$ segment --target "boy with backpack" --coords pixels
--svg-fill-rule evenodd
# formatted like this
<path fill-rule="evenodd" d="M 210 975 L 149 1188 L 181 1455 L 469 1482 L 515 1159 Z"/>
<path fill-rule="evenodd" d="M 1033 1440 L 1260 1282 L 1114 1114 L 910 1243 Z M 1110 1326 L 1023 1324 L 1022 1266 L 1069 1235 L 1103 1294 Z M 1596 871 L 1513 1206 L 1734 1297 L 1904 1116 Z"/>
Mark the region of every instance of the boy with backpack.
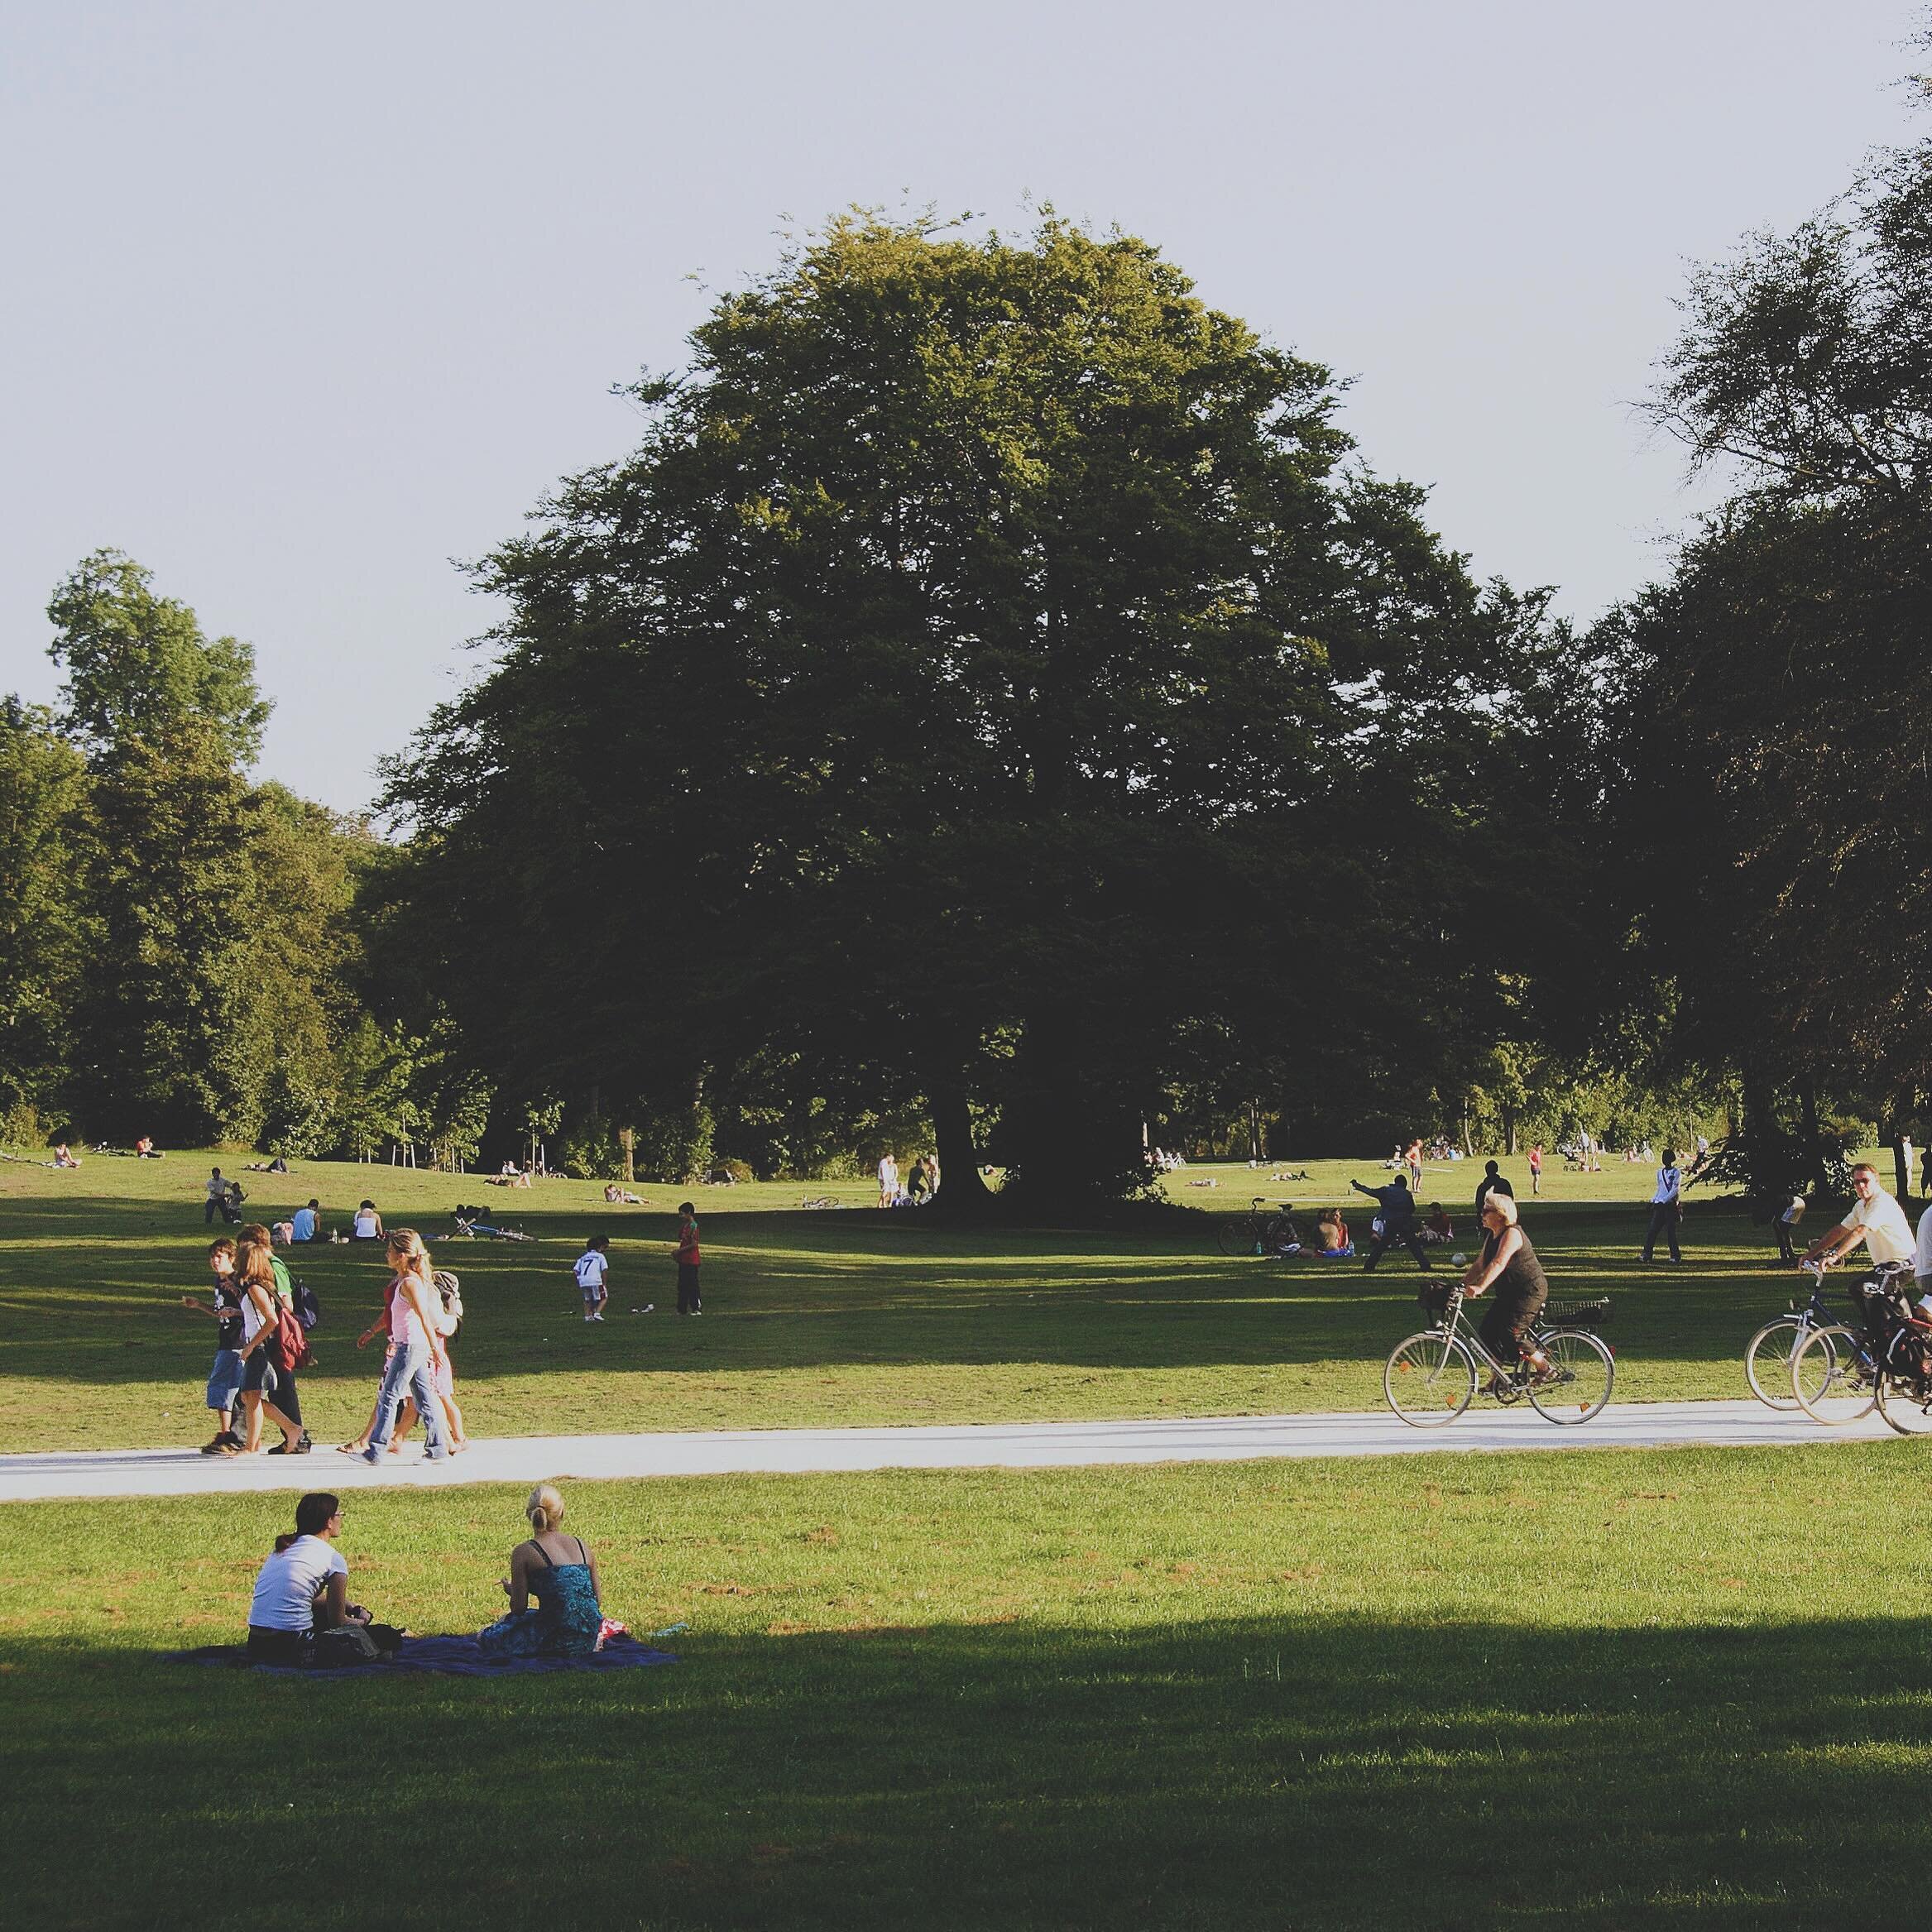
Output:
<path fill-rule="evenodd" d="M 587 1239 L 584 1251 L 574 1265 L 574 1274 L 584 1302 L 585 1322 L 603 1321 L 602 1308 L 608 1297 L 606 1284 L 608 1237 L 598 1234 Z"/>
<path fill-rule="evenodd" d="M 208 1303 L 184 1294 L 180 1305 L 192 1311 L 213 1316 L 218 1324 L 218 1346 L 206 1388 L 206 1406 L 218 1419 L 218 1432 L 200 1452 L 208 1456 L 231 1456 L 241 1451 L 243 1440 L 234 1426 L 234 1412 L 238 1406 L 244 1369 L 241 1355 L 244 1327 L 240 1298 L 233 1281 L 237 1244 L 225 1236 L 212 1244 L 208 1254 L 213 1278 L 213 1300 Z"/>

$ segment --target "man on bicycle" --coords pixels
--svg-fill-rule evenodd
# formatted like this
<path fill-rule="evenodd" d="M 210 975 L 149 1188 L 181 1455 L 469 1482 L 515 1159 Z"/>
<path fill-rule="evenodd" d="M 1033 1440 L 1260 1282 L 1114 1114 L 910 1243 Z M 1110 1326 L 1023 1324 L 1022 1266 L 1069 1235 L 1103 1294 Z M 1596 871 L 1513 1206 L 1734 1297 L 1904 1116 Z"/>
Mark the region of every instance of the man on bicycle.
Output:
<path fill-rule="evenodd" d="M 1851 1170 L 1855 1203 L 1841 1222 L 1822 1234 L 1806 1252 L 1805 1260 L 1829 1264 L 1843 1257 L 1862 1239 L 1875 1267 L 1893 1271 L 1915 1259 L 1915 1237 L 1902 1207 L 1882 1187 L 1877 1171 L 1870 1163 L 1860 1162 Z"/>

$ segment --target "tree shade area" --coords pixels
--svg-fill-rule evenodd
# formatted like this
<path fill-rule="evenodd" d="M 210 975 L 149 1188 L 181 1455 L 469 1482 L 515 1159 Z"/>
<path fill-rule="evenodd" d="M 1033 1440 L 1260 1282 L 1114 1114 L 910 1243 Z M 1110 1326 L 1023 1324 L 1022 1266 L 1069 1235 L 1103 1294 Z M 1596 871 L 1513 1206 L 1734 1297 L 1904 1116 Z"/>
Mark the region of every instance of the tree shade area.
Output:
<path fill-rule="evenodd" d="M 1882 156 L 1825 213 L 1696 274 L 1651 409 L 1732 491 L 1682 543 L 1666 576 L 1584 630 L 1551 617 L 1548 591 L 1480 581 L 1428 523 L 1423 491 L 1372 474 L 1337 424 L 1337 379 L 1215 309 L 1148 243 L 1046 216 L 1020 237 L 858 213 L 834 221 L 711 308 L 682 372 L 636 381 L 637 448 L 560 485 L 475 573 L 504 605 L 487 666 L 386 768 L 379 834 L 250 776 L 267 710 L 247 644 L 210 636 L 131 559 L 99 551 L 54 593 L 59 709 L 0 708 L 0 1098 L 7 1139 L 242 1144 L 298 1157 L 406 1146 L 445 1166 L 507 1155 L 600 1178 L 853 1175 L 891 1149 L 932 1151 L 949 1210 L 1039 1215 L 1144 1192 L 1152 1149 L 1282 1158 L 1439 1136 L 1463 1146 L 1714 1139 L 1714 1167 L 1765 1201 L 1826 1181 L 1860 1134 L 1921 1134 L 1932 1076 L 1920 681 L 1928 578 L 1932 146 Z"/>

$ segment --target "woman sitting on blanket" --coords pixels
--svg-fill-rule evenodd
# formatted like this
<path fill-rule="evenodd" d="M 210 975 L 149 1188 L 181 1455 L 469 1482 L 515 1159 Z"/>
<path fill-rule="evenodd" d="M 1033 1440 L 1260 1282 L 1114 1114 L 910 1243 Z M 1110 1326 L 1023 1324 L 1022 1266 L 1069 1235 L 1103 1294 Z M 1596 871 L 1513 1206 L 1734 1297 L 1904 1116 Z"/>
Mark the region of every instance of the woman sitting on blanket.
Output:
<path fill-rule="evenodd" d="M 1325 1210 L 1317 1224 L 1317 1232 L 1320 1245 L 1313 1251 L 1321 1258 L 1353 1258 L 1354 1251 L 1347 1225 L 1338 1208 Z"/>
<path fill-rule="evenodd" d="M 250 1606 L 247 1653 L 253 1661 L 309 1667 L 360 1663 L 394 1652 L 401 1632 L 371 1622 L 369 1612 L 347 1601 L 348 1565 L 334 1544 L 341 1527 L 341 1503 L 334 1494 L 311 1492 L 296 1504 L 294 1533 L 278 1536 L 274 1552 L 266 1560 L 257 1578 Z"/>
<path fill-rule="evenodd" d="M 560 1532 L 565 1503 L 558 1490 L 548 1483 L 532 1491 L 525 1508 L 533 1535 L 511 1551 L 510 1576 L 501 1582 L 510 1599 L 509 1613 L 480 1632 L 478 1641 L 484 1655 L 496 1658 L 542 1655 L 584 1656 L 598 1649 L 603 1624 L 600 1581 L 594 1557 L 579 1538 Z"/>

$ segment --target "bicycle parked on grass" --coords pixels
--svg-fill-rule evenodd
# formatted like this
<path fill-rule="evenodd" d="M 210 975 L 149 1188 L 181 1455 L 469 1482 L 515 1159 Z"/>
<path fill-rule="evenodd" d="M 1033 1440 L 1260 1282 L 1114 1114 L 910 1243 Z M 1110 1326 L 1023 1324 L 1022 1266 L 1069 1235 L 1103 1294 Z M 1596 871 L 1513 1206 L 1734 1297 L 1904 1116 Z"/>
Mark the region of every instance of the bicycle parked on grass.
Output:
<path fill-rule="evenodd" d="M 1289 1213 L 1290 1203 L 1282 1203 L 1278 1210 L 1268 1210 L 1263 1196 L 1254 1196 L 1246 1213 L 1223 1216 L 1215 1233 L 1220 1253 L 1230 1256 L 1264 1256 L 1278 1254 L 1297 1238 Z"/>
<path fill-rule="evenodd" d="M 1932 1321 L 1916 1311 L 1910 1263 L 1882 1263 L 1852 1292 L 1859 1319 L 1815 1330 L 1792 1358 L 1792 1384 L 1795 1398 L 1805 1413 L 1821 1423 L 1840 1425 L 1862 1419 L 1876 1408 L 1889 1426 L 1903 1436 L 1932 1435 Z"/>
<path fill-rule="evenodd" d="M 1577 1425 L 1594 1418 L 1608 1402 L 1614 1383 L 1614 1352 L 1593 1330 L 1609 1318 L 1608 1300 L 1547 1303 L 1522 1337 L 1525 1353 L 1541 1352 L 1548 1365 L 1539 1371 L 1525 1360 L 1508 1367 L 1492 1354 L 1475 1330 L 1462 1325 L 1465 1295 L 1460 1285 L 1435 1282 L 1421 1291 L 1421 1304 L 1438 1316 L 1434 1326 L 1398 1343 L 1384 1364 L 1383 1388 L 1389 1407 L 1406 1422 L 1416 1426 L 1441 1426 L 1463 1414 L 1477 1393 L 1480 1364 L 1491 1373 L 1487 1392 L 1508 1407 L 1526 1397 L 1538 1413 L 1556 1424 Z"/>

